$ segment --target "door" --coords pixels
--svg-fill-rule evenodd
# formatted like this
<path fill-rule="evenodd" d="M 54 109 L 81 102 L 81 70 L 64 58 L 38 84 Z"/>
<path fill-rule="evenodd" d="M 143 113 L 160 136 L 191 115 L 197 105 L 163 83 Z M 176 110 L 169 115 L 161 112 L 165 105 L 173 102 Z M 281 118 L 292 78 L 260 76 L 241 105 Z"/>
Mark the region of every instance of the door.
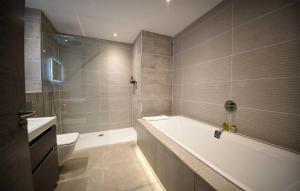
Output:
<path fill-rule="evenodd" d="M 33 190 L 33 186 L 32 179 L 30 161 L 29 148 L 26 123 L 22 128 L 18 113 L 24 107 L 25 103 L 24 62 L 24 22 L 23 18 L 24 12 L 24 0 L 6 0 L 0 2 L 0 85 L 1 89 L 0 96 L 0 175 L 0 190 L 6 191 L 29 191 Z"/>

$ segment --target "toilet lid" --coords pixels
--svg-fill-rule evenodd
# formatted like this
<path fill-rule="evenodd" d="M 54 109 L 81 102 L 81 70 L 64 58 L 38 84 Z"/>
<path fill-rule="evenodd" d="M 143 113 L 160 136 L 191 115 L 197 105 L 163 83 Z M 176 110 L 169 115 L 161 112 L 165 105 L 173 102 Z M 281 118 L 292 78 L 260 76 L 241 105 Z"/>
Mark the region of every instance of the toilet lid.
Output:
<path fill-rule="evenodd" d="M 58 146 L 63 145 L 72 144 L 76 142 L 79 136 L 79 133 L 70 133 L 66 134 L 63 134 L 57 135 L 57 144 Z"/>

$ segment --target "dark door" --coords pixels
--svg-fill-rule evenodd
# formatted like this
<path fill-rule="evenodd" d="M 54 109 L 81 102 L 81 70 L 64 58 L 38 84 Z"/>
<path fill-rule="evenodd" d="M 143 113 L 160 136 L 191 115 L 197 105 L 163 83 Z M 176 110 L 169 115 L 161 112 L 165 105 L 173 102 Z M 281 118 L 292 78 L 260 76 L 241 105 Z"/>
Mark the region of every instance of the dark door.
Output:
<path fill-rule="evenodd" d="M 0 190 L 6 191 L 29 191 L 33 190 L 28 139 L 26 125 L 22 127 L 20 124 L 18 113 L 23 108 L 25 103 L 24 62 L 24 0 L 5 0 L 0 2 L 0 88 L 1 86 L 0 93 Z"/>

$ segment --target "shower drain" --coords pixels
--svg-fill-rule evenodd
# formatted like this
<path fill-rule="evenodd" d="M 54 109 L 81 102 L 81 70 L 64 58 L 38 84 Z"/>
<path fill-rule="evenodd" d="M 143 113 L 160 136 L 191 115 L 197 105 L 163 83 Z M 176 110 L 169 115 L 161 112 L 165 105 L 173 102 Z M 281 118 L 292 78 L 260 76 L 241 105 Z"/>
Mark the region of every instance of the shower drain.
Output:
<path fill-rule="evenodd" d="M 104 136 L 104 134 L 102 133 L 97 136 Z"/>

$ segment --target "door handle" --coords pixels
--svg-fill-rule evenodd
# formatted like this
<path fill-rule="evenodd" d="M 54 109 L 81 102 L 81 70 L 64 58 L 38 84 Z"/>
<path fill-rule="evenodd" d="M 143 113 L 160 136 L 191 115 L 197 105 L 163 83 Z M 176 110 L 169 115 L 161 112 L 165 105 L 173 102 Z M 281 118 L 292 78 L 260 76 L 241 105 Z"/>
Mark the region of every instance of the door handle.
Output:
<path fill-rule="evenodd" d="M 19 127 L 23 129 L 27 129 L 27 127 L 28 121 L 27 123 L 27 118 L 19 118 Z"/>
<path fill-rule="evenodd" d="M 27 118 L 35 115 L 37 113 L 34 111 L 22 111 L 24 110 L 20 111 L 19 110 L 18 115 L 19 127 L 23 129 L 27 129 L 27 123 L 28 125 Z"/>
<path fill-rule="evenodd" d="M 34 111 L 21 111 L 18 113 L 20 118 L 27 118 L 35 115 L 37 113 Z"/>

